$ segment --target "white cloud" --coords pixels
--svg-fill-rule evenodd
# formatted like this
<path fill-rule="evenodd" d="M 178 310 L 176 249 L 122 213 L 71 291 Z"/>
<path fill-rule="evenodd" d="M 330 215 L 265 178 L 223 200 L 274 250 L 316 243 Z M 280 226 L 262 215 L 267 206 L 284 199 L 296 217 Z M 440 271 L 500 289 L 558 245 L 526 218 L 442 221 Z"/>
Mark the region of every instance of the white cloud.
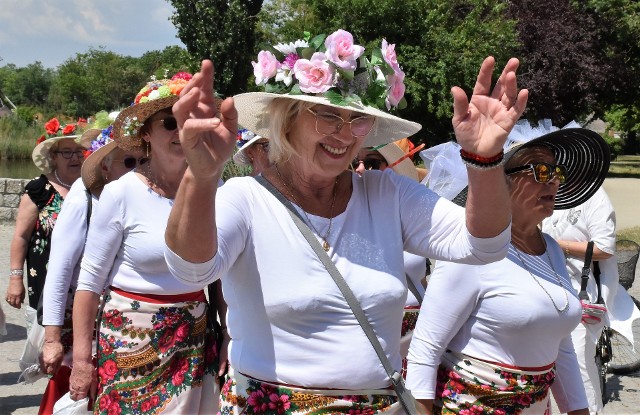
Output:
<path fill-rule="evenodd" d="M 139 56 L 150 50 L 161 50 L 170 45 L 183 45 L 176 37 L 176 29 L 168 19 L 174 10 L 166 0 L 109 0 L 105 1 L 85 0 L 2 0 L 0 11 L 0 55 L 3 59 L 0 66 L 13 63 L 20 67 L 40 60 L 45 67 L 55 67 L 78 53 L 84 53 L 91 48 L 104 47 L 108 50 L 122 55 Z"/>

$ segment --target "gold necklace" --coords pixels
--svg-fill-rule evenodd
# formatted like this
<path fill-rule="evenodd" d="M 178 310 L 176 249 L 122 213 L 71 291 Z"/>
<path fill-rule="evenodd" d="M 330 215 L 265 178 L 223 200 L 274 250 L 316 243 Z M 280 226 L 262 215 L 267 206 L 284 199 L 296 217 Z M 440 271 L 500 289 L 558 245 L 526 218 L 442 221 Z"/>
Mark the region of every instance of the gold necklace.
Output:
<path fill-rule="evenodd" d="M 545 253 L 556 280 L 558 284 L 563 290 L 565 297 L 565 303 L 563 307 L 559 308 L 550 294 L 544 287 L 539 280 L 531 271 L 519 253 L 518 249 L 512 241 L 511 244 L 513 247 L 517 256 L 525 269 L 527 270 L 530 275 L 536 282 L 545 293 L 551 301 L 554 307 L 559 313 L 563 313 L 568 309 L 569 305 L 568 295 L 566 289 L 563 285 L 560 277 L 557 273 L 554 267 L 550 257 L 548 253 L 546 242 L 540 233 L 545 249 Z"/>
<path fill-rule="evenodd" d="M 278 176 L 280 180 L 289 193 L 294 203 L 300 207 L 307 220 L 308 225 L 312 228 L 315 233 L 322 239 L 322 246 L 325 252 L 328 252 L 330 248 L 330 243 L 329 245 L 328 239 L 331 230 L 333 217 L 334 207 L 336 199 L 338 183 L 338 176 L 335 181 L 329 221 L 327 232 L 323 235 L 316 229 L 305 210 L 302 207 L 295 197 L 292 190 L 286 182 L 280 172 L 277 164 L 275 164 L 275 168 Z"/>

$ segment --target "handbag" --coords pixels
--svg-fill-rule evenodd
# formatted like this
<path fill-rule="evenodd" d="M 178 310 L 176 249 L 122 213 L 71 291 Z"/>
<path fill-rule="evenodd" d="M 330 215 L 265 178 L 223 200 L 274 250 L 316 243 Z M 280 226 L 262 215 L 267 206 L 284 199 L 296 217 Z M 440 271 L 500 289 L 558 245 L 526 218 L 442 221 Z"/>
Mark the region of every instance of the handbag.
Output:
<path fill-rule="evenodd" d="M 39 359 L 44 342 L 45 332 L 45 328 L 37 323 L 37 310 L 27 306 L 25 310 L 25 315 L 27 322 L 28 332 L 21 356 L 19 360 L 19 365 L 21 372 L 17 382 L 19 383 L 23 380 L 27 383 L 32 383 L 42 378 L 47 377 L 47 375 L 41 371 Z"/>
<path fill-rule="evenodd" d="M 599 266 L 597 261 L 594 261 L 594 276 L 597 286 L 597 298 L 596 303 L 592 303 L 589 298 L 587 291 L 587 286 L 589 279 L 589 275 L 591 271 L 591 265 L 594 243 L 593 241 L 589 241 L 585 255 L 585 262 L 582 269 L 581 284 L 581 289 L 578 296 L 582 306 L 582 322 L 585 324 L 599 324 L 607 313 L 607 309 L 601 296 L 600 271 Z"/>
<path fill-rule="evenodd" d="M 390 379 L 399 401 L 406 413 L 411 415 L 418 414 L 417 404 L 415 399 L 409 390 L 405 387 L 404 380 L 401 374 L 392 367 L 372 327 L 358 301 L 346 282 L 299 213 L 285 197 L 269 182 L 262 176 L 256 176 L 255 179 L 278 199 L 287 209 L 292 219 L 302 234 L 310 245 L 333 279 L 343 295 L 352 311 L 372 345 Z"/>

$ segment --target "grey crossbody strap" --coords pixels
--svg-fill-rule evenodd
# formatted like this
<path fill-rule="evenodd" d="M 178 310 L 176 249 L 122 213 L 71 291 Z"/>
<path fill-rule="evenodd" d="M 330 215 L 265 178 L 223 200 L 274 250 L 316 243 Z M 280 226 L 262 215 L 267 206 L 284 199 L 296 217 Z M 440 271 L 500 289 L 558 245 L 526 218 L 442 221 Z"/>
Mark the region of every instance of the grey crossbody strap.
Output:
<path fill-rule="evenodd" d="M 275 187 L 262 176 L 256 176 L 255 179 L 275 196 L 288 210 L 291 217 L 298 228 L 319 258 L 337 285 L 373 347 L 390 379 L 400 402 L 408 414 L 418 414 L 417 410 L 415 406 L 415 401 L 409 390 L 405 388 L 403 379 L 401 374 L 392 367 L 369 321 L 354 294 L 317 239 L 290 201 L 285 198 Z"/>
<path fill-rule="evenodd" d="M 417 288 L 411 279 L 411 278 L 406 272 L 405 274 L 409 291 L 413 294 L 418 301 L 419 304 L 422 304 L 422 296 L 419 292 Z"/>

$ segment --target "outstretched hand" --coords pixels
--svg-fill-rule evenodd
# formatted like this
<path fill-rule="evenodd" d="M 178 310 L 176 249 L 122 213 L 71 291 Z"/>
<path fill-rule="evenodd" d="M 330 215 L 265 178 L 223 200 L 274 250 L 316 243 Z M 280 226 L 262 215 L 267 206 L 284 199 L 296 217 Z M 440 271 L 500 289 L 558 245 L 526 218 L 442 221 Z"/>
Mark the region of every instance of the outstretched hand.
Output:
<path fill-rule="evenodd" d="M 178 122 L 179 136 L 191 173 L 195 178 L 202 179 L 219 178 L 224 168 L 224 165 L 231 156 L 236 142 L 237 126 L 237 113 L 232 98 L 225 99 L 222 103 L 214 97 L 213 80 L 214 72 L 213 63 L 208 60 L 204 60 L 201 65 L 201 71 L 194 75 L 182 92 L 179 100 L 173 107 L 173 114 Z"/>
<path fill-rule="evenodd" d="M 518 59 L 514 58 L 509 60 L 492 90 L 492 75 L 495 65 L 494 57 L 488 57 L 483 62 L 478 75 L 470 102 L 465 93 L 460 87 L 452 87 L 452 92 L 454 99 L 454 114 L 452 121 L 457 141 L 465 151 L 485 157 L 492 157 L 501 152 L 508 135 L 515 124 L 525 110 L 529 92 L 525 89 L 518 91 L 516 76 L 516 71 L 519 65 Z"/>

